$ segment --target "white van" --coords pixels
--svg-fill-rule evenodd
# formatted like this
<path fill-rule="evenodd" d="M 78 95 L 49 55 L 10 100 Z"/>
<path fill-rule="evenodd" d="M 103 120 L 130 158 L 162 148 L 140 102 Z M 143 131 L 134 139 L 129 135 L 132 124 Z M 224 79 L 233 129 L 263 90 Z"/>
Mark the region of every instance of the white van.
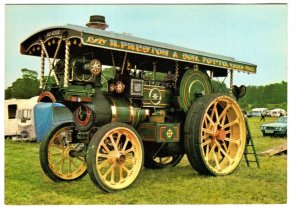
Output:
<path fill-rule="evenodd" d="M 253 110 L 252 108 L 251 115 L 253 116 L 257 116 L 255 117 L 260 116 L 262 115 L 260 114 L 265 114 L 268 110 L 268 108 L 254 108 Z"/>
<path fill-rule="evenodd" d="M 276 117 L 285 116 L 286 115 L 286 111 L 282 109 L 278 108 L 271 110 L 270 115 L 272 117 Z"/>

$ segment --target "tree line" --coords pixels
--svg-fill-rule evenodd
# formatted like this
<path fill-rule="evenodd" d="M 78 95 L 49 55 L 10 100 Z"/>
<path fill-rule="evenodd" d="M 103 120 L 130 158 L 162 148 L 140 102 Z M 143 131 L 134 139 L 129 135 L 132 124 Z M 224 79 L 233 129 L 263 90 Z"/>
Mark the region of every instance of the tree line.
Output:
<path fill-rule="evenodd" d="M 24 67 L 21 71 L 22 73 L 22 77 L 14 81 L 11 86 L 5 89 L 5 99 L 17 98 L 18 99 L 28 99 L 39 94 L 39 80 L 37 79 L 38 73 L 35 71 L 30 70 L 25 68 Z"/>
<path fill-rule="evenodd" d="M 276 83 L 263 86 L 247 86 L 247 91 L 245 96 L 239 100 L 240 105 L 246 110 L 250 110 L 252 108 L 257 108 L 264 107 L 270 109 L 277 108 L 281 108 L 285 110 L 287 110 L 287 82 L 283 81 L 279 83 Z"/>

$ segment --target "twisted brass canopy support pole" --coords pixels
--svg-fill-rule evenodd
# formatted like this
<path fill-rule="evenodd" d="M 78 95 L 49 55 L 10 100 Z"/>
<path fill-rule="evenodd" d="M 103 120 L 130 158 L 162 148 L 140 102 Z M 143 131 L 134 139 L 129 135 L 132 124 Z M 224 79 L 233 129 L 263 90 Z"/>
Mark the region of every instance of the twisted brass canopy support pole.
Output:
<path fill-rule="evenodd" d="M 42 48 L 41 53 L 41 62 L 40 77 L 40 87 L 38 88 L 42 89 L 44 86 L 44 68 L 45 62 L 44 51 Z"/>
<path fill-rule="evenodd" d="M 233 85 L 233 70 L 229 70 L 230 76 L 230 95 L 232 96 L 233 95 L 232 91 Z"/>
<path fill-rule="evenodd" d="M 66 41 L 65 46 L 65 61 L 64 76 L 64 87 L 68 87 L 69 75 L 69 68 L 70 52 L 70 41 Z"/>
<path fill-rule="evenodd" d="M 48 53 L 45 46 L 44 42 L 41 39 L 40 41 L 42 49 L 46 55 L 47 59 L 49 63 L 49 74 L 47 78 L 48 81 L 48 79 L 51 75 L 51 73 L 54 69 L 54 62 L 56 58 L 56 56 L 60 46 L 60 42 L 58 45 L 58 47 L 55 53 L 55 58 L 54 56 L 52 64 Z M 54 72 L 54 78 L 57 86 L 58 84 L 59 86 L 59 81 L 56 74 Z M 47 84 L 47 81 L 46 82 Z"/>

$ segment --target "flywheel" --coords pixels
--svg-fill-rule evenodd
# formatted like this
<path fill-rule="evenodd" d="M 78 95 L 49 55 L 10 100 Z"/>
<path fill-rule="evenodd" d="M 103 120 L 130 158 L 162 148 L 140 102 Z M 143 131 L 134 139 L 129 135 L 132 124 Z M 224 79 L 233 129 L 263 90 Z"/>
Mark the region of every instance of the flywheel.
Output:
<path fill-rule="evenodd" d="M 179 103 L 181 108 L 186 112 L 187 112 L 190 107 L 195 100 L 200 96 L 210 94 L 212 89 L 211 81 L 206 73 L 198 69 L 188 69 L 185 73 L 181 80 L 180 85 L 180 96 Z"/>

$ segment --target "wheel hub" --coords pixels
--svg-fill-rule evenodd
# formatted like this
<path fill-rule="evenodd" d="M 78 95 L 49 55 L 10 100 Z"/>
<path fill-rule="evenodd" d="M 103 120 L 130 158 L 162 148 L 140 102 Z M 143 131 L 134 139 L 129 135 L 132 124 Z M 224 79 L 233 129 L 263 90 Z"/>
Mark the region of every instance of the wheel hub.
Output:
<path fill-rule="evenodd" d="M 220 129 L 217 133 L 216 139 L 217 137 L 218 140 L 222 140 L 223 141 L 226 137 L 226 133 L 224 129 Z"/>
<path fill-rule="evenodd" d="M 64 148 L 63 152 L 63 156 L 66 157 L 74 157 L 72 155 L 73 149 L 69 147 L 65 148 Z"/>
<path fill-rule="evenodd" d="M 226 132 L 221 126 L 217 125 L 216 125 L 212 127 L 212 130 L 213 132 L 211 137 L 213 141 L 219 140 L 223 141 L 226 137 Z"/>
<path fill-rule="evenodd" d="M 118 158 L 116 158 L 116 162 L 120 164 L 124 163 L 126 159 L 126 156 L 124 154 L 120 154 Z"/>
<path fill-rule="evenodd" d="M 119 151 L 115 152 L 111 152 L 109 155 L 109 158 L 108 159 L 110 164 L 118 163 L 119 164 L 123 164 L 126 160 L 126 155 L 123 154 Z"/>

